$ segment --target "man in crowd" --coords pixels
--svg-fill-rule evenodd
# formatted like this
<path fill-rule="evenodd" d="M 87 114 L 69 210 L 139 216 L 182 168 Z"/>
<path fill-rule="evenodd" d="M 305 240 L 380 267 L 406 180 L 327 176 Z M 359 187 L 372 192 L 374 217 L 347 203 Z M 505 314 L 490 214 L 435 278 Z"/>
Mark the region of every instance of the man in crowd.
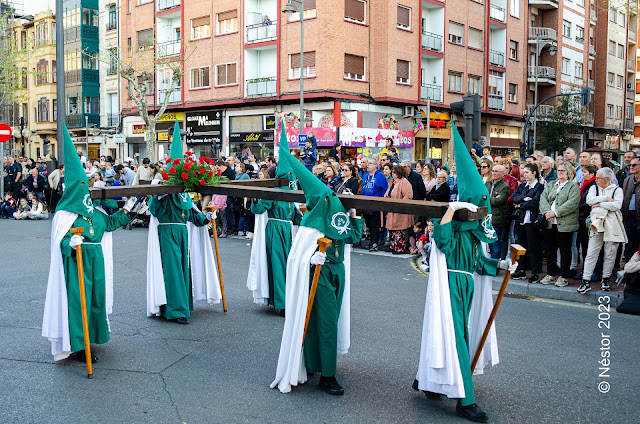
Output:
<path fill-rule="evenodd" d="M 498 164 L 493 167 L 492 172 L 492 179 L 485 184 L 490 196 L 489 196 L 492 214 L 492 224 L 497 236 L 497 240 L 491 244 L 491 257 L 494 259 L 500 259 L 503 253 L 502 248 L 504 237 L 509 237 L 509 228 L 505 228 L 507 203 L 510 196 L 510 188 L 503 180 L 506 173 L 506 168 L 502 165 Z"/>
<path fill-rule="evenodd" d="M 628 241 L 625 247 L 624 255 L 625 261 L 629 261 L 638 248 L 639 241 L 638 232 L 638 223 L 640 223 L 640 158 L 635 157 L 630 160 L 629 168 L 631 173 L 624 181 L 623 186 L 623 192 L 624 196 L 622 208 L 622 214 L 624 221 L 625 230 L 628 237 Z"/>
<path fill-rule="evenodd" d="M 45 180 L 43 176 L 38 173 L 38 168 L 32 168 L 29 172 L 30 176 L 25 179 L 24 184 L 27 188 L 27 191 L 33 193 L 43 202 L 45 202 L 45 195 L 44 190 Z"/>
<path fill-rule="evenodd" d="M 266 160 L 267 166 L 267 172 L 269 176 L 269 178 L 275 178 L 276 171 L 277 165 L 275 159 L 272 155 L 269 155 Z"/>
<path fill-rule="evenodd" d="M 579 165 L 576 169 L 576 180 L 581 186 L 584 180 L 582 167 L 590 164 L 590 153 L 586 152 L 582 152 L 579 156 L 578 161 L 578 165 Z"/>
<path fill-rule="evenodd" d="M 578 164 L 576 151 L 572 148 L 569 147 L 564 151 L 563 156 L 565 162 L 570 162 L 576 168 Z"/>
<path fill-rule="evenodd" d="M 56 169 L 49 174 L 47 178 L 51 192 L 51 196 L 49 204 L 49 208 L 51 212 L 54 212 L 59 199 L 64 189 L 59 185 L 64 183 L 64 164 L 60 164 L 57 169 Z"/>
<path fill-rule="evenodd" d="M 308 138 L 305 143 L 305 147 L 300 153 L 300 157 L 303 161 L 306 168 L 311 172 L 316 164 L 318 158 L 318 154 L 317 150 L 313 146 L 311 140 Z"/>
<path fill-rule="evenodd" d="M 133 171 L 127 166 L 121 165 L 117 165 L 115 168 L 116 173 L 120 176 L 122 176 L 123 185 L 127 186 L 131 186 L 132 185 L 136 175 L 137 174 Z"/>
<path fill-rule="evenodd" d="M 616 178 L 619 184 L 623 184 L 624 180 L 632 173 L 629 168 L 631 161 L 636 154 L 632 151 L 626 151 L 623 158 L 623 163 L 620 169 L 616 174 Z"/>
<path fill-rule="evenodd" d="M 550 156 L 546 156 L 541 159 L 542 168 L 541 175 L 544 179 L 546 183 L 553 182 L 557 179 L 557 174 L 554 168 L 554 160 Z"/>
<path fill-rule="evenodd" d="M 146 157 L 142 160 L 142 166 L 138 167 L 138 170 L 136 171 L 134 179 L 132 185 L 138 185 L 140 180 L 149 181 L 153 179 L 152 171 L 150 167 L 150 159 Z"/>
<path fill-rule="evenodd" d="M 388 183 L 386 178 L 382 172 L 378 170 L 378 162 L 370 157 L 367 161 L 367 172 L 364 176 L 362 186 L 361 194 L 365 196 L 383 197 L 388 187 Z M 369 249 L 370 252 L 378 251 L 378 243 L 380 235 L 381 219 L 380 213 L 375 211 L 363 211 L 363 215 L 371 237 L 371 243 Z"/>
<path fill-rule="evenodd" d="M 20 182 L 22 175 L 22 168 L 20 164 L 10 155 L 7 159 L 7 165 L 5 168 L 5 179 L 8 179 L 9 183 L 8 183 L 10 190 L 14 193 L 16 198 L 20 196 Z"/>

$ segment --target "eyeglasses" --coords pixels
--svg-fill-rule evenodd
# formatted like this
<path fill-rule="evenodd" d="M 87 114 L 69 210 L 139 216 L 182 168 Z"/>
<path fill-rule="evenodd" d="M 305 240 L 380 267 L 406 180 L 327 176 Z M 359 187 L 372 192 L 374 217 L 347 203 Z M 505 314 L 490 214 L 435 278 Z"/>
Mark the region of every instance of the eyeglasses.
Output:
<path fill-rule="evenodd" d="M 562 169 L 558 169 L 557 172 L 560 173 L 566 173 L 567 171 Z"/>
<path fill-rule="evenodd" d="M 640 163 L 636 164 L 631 164 L 628 166 L 633 167 L 640 165 Z"/>
<path fill-rule="evenodd" d="M 490 166 L 486 165 L 481 165 L 481 168 L 487 168 Z"/>

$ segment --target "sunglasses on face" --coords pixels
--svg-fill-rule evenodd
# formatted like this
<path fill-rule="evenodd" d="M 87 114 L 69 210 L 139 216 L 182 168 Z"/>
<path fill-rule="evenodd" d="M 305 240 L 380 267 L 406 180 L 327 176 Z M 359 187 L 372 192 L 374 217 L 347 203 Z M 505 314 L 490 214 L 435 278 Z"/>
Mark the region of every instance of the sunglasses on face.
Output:
<path fill-rule="evenodd" d="M 482 165 L 481 168 L 488 168 L 488 166 L 486 165 Z"/>

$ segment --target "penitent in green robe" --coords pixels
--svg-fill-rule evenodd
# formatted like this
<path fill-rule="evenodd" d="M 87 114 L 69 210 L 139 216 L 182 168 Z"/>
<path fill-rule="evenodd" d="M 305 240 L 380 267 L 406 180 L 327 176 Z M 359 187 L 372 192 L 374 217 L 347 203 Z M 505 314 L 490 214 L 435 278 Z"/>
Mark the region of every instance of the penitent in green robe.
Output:
<path fill-rule="evenodd" d="M 158 232 L 167 304 L 161 306 L 160 311 L 163 317 L 167 319 L 188 318 L 193 307 L 192 285 L 189 254 L 188 231 L 186 224 L 188 220 L 198 227 L 206 226 L 209 222 L 206 215 L 195 211 L 192 207 L 192 200 L 183 194 L 167 195 L 161 199 L 153 198 L 149 205 L 149 211 L 159 221 Z"/>
<path fill-rule="evenodd" d="M 326 250 L 326 260 L 321 269 L 304 344 L 304 356 L 307 372 L 311 373 L 320 372 L 323 377 L 334 377 L 337 372 L 337 358 L 338 322 L 344 289 L 345 279 L 344 254 L 345 244 L 353 244 L 360 240 L 365 220 L 350 218 L 350 222 L 353 229 L 352 236 L 346 239 L 332 240 L 332 245 Z M 315 267 L 313 265 L 310 274 L 310 284 L 312 284 Z"/>
<path fill-rule="evenodd" d="M 446 256 L 450 294 L 456 345 L 464 385 L 465 397 L 461 401 L 461 406 L 467 406 L 475 403 L 475 398 L 470 361 L 469 334 L 469 315 L 473 298 L 474 286 L 474 280 L 471 275 L 463 273 L 450 271 L 455 270 L 494 276 L 498 274 L 498 260 L 485 257 L 482 252 L 481 242 L 469 231 L 461 231 L 458 227 L 458 222 L 452 221 L 446 224 L 435 224 L 433 234 L 438 249 Z"/>
<path fill-rule="evenodd" d="M 269 286 L 269 297 L 268 304 L 274 306 L 275 309 L 285 309 L 286 285 L 286 270 L 288 257 L 292 243 L 292 226 L 300 223 L 302 216 L 293 203 L 287 202 L 261 199 L 256 203 L 251 203 L 251 212 L 255 214 L 267 213 L 269 218 L 265 231 Z"/>
<path fill-rule="evenodd" d="M 131 221 L 125 211 L 121 210 L 110 216 L 96 210 L 90 220 L 80 215 L 74 222 L 71 228 L 84 228 L 82 235 L 84 239 L 81 249 L 89 334 L 90 342 L 99 344 L 106 343 L 109 339 L 109 335 L 106 310 L 104 257 L 100 243 L 105 232 L 111 232 Z M 67 292 L 70 344 L 73 352 L 85 349 L 84 340 L 76 251 L 68 245 L 72 235 L 69 231 L 60 242 Z"/>

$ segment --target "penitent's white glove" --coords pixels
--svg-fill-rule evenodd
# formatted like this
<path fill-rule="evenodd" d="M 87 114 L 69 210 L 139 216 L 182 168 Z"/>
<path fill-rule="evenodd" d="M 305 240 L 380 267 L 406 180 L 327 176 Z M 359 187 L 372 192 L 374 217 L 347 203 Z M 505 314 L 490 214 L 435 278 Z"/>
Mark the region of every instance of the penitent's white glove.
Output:
<path fill-rule="evenodd" d="M 83 242 L 84 237 L 77 235 L 73 235 L 70 240 L 69 242 L 69 246 L 75 250 L 76 250 L 77 246 L 82 244 Z"/>
<path fill-rule="evenodd" d="M 133 208 L 136 202 L 136 197 L 130 197 L 126 203 L 123 208 L 127 213 L 132 211 Z"/>
<path fill-rule="evenodd" d="M 471 203 L 465 202 L 451 202 L 450 201 L 449 206 L 453 211 L 455 211 L 463 209 L 467 209 L 473 212 L 476 212 L 478 208 L 477 206 Z"/>
<path fill-rule="evenodd" d="M 207 212 L 206 216 L 207 218 L 210 222 L 215 220 L 217 216 L 217 214 L 214 210 L 214 212 Z"/>
<path fill-rule="evenodd" d="M 312 256 L 310 260 L 310 264 L 313 265 L 322 265 L 325 263 L 326 259 L 326 253 L 323 253 L 319 251 L 316 251 Z"/>
<path fill-rule="evenodd" d="M 512 274 L 516 272 L 518 266 L 518 262 L 516 262 L 512 264 L 510 261 L 506 260 L 501 260 L 499 263 L 499 268 L 506 270 L 507 270 Z"/>

